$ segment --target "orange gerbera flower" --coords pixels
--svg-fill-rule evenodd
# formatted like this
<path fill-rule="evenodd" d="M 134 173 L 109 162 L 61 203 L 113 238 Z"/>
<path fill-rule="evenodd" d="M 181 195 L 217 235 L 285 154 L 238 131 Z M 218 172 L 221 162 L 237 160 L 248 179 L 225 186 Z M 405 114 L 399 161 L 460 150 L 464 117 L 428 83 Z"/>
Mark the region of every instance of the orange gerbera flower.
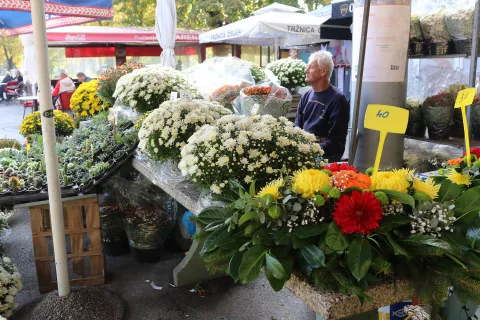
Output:
<path fill-rule="evenodd" d="M 353 187 L 357 187 L 361 189 L 361 190 L 365 190 L 369 188 L 371 184 L 371 180 L 369 176 L 361 173 L 357 173 L 351 170 L 343 170 L 332 173 L 332 184 L 336 187 L 343 191 L 349 188 Z"/>
<path fill-rule="evenodd" d="M 463 158 L 459 158 L 457 159 L 452 159 L 447 161 L 448 165 L 455 166 L 459 165 L 461 162 L 462 164 Z"/>

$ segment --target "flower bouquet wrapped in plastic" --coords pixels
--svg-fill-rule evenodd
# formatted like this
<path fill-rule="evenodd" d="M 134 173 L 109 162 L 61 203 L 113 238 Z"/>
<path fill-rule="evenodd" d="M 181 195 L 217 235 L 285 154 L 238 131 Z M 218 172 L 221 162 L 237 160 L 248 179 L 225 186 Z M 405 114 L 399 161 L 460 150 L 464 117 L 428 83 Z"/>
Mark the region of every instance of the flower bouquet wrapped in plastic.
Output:
<path fill-rule="evenodd" d="M 286 115 L 289 109 L 292 100 L 292 96 L 286 88 L 276 85 L 272 83 L 268 83 L 249 87 L 241 90 L 239 96 L 233 101 L 234 110 L 236 114 L 247 115 L 256 115 L 254 114 L 262 115 L 269 114 L 277 118 L 281 117 Z"/>

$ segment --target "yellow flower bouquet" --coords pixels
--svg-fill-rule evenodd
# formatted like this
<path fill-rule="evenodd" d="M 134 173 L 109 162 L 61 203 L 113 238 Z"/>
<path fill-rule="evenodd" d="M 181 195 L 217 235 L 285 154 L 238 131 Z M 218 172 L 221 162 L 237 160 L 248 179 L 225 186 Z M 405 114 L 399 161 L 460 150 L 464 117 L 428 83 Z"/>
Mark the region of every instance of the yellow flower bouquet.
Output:
<path fill-rule="evenodd" d="M 73 132 L 74 128 L 74 120 L 70 115 L 59 110 L 54 110 L 54 114 L 55 132 L 57 136 L 68 136 Z M 20 129 L 20 133 L 24 136 L 35 134 L 42 134 L 41 120 L 41 116 L 39 110 L 28 115 L 22 122 Z"/>
<path fill-rule="evenodd" d="M 71 98 L 70 104 L 71 108 L 75 113 L 77 117 L 91 117 L 95 115 L 102 110 L 105 110 L 105 108 L 98 97 L 97 92 L 98 80 L 92 80 L 82 84 L 78 87 L 74 93 Z"/>

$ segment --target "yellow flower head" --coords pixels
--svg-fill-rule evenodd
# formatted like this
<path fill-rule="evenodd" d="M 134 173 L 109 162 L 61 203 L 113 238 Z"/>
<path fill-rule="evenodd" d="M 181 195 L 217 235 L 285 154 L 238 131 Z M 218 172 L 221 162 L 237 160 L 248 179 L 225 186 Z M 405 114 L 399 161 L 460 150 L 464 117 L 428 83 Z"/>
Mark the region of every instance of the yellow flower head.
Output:
<path fill-rule="evenodd" d="M 376 186 L 375 184 L 376 189 L 385 189 L 394 191 L 398 191 L 404 193 L 408 193 L 409 182 L 408 179 L 408 170 L 393 170 L 395 171 L 378 172 L 376 179 Z"/>
<path fill-rule="evenodd" d="M 440 189 L 440 185 L 436 185 L 433 180 L 429 178 L 424 183 L 421 179 L 415 178 L 413 183 L 413 187 L 415 191 L 423 192 L 429 196 L 433 199 L 437 198 L 438 197 L 438 193 Z"/>
<path fill-rule="evenodd" d="M 469 185 L 471 184 L 471 180 L 469 174 L 465 175 L 454 170 L 452 170 L 448 173 L 447 177 L 449 180 L 459 185 Z"/>
<path fill-rule="evenodd" d="M 262 197 L 268 194 L 272 195 L 275 199 L 280 199 L 282 196 L 279 191 L 279 190 L 283 185 L 284 183 L 283 179 L 278 179 L 271 182 L 263 188 L 260 191 L 257 195 L 257 197 Z"/>
<path fill-rule="evenodd" d="M 400 175 L 404 175 L 406 179 L 411 180 L 413 180 L 414 170 L 412 169 L 408 169 L 402 168 L 404 169 L 397 170 L 393 170 L 393 172 L 397 173 L 400 177 Z"/>
<path fill-rule="evenodd" d="M 315 193 L 320 191 L 323 187 L 327 186 L 331 186 L 331 181 L 329 176 L 325 173 L 319 170 L 313 169 L 308 169 L 306 170 L 299 171 L 294 174 L 293 181 L 292 190 L 302 195 L 303 198 L 309 198 L 313 197 Z"/>

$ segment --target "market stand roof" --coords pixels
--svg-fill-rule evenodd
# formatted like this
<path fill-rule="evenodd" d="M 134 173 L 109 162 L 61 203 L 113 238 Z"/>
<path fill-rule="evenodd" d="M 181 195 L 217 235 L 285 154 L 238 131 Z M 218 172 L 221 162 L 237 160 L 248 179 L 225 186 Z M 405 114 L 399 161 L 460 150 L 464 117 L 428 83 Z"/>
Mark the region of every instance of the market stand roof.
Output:
<path fill-rule="evenodd" d="M 146 44 L 159 44 L 153 28 L 112 27 L 94 26 L 84 26 L 82 27 L 65 27 L 47 30 L 47 38 L 49 46 L 58 46 L 79 45 L 96 43 L 107 44 L 113 44 L 118 43 L 135 45 Z M 198 43 L 199 39 L 199 32 L 195 31 L 180 29 L 177 28 L 176 42 L 181 42 Z"/>

